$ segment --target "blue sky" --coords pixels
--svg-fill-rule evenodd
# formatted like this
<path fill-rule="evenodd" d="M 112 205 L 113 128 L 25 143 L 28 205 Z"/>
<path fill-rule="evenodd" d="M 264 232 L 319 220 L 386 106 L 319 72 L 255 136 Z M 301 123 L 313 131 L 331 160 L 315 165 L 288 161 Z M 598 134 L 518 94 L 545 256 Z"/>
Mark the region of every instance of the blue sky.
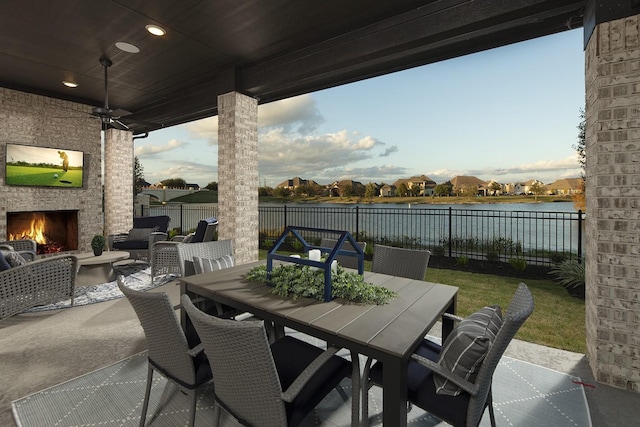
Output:
<path fill-rule="evenodd" d="M 396 179 L 425 174 L 439 184 L 458 175 L 472 175 L 482 179 L 506 183 L 536 179 L 548 183 L 560 178 L 579 177 L 581 172 L 573 146 L 577 141 L 580 108 L 584 108 L 585 97 L 582 28 L 537 39 L 259 106 L 259 163 L 260 185 L 275 186 L 286 179 L 298 176 L 325 184 L 342 179 L 351 179 L 362 182 L 393 183 Z M 144 170 L 145 179 L 152 184 L 173 177 L 204 186 L 217 179 L 217 116 L 198 121 L 152 132 L 147 139 L 136 139 L 135 152 Z"/>

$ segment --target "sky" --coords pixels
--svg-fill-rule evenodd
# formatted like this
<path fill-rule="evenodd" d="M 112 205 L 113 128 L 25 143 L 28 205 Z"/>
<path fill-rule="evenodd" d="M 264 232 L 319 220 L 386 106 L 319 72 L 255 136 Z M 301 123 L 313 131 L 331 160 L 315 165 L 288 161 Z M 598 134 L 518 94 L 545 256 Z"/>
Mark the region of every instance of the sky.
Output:
<path fill-rule="evenodd" d="M 275 187 L 284 180 L 296 177 L 313 180 L 322 185 L 343 179 L 390 184 L 401 178 L 425 175 L 439 184 L 459 175 L 471 175 L 486 181 L 494 180 L 504 184 L 535 179 L 547 184 L 561 178 L 578 177 L 582 174 L 574 147 L 577 142 L 581 110 L 585 105 L 583 30 L 577 29 L 557 34 L 382 76 L 258 106 L 258 153 L 260 186 Z M 180 178 L 203 187 L 217 180 L 217 116 L 152 132 L 144 139 L 135 139 L 135 153 L 142 167 L 146 181 L 156 183 L 168 178 Z"/>

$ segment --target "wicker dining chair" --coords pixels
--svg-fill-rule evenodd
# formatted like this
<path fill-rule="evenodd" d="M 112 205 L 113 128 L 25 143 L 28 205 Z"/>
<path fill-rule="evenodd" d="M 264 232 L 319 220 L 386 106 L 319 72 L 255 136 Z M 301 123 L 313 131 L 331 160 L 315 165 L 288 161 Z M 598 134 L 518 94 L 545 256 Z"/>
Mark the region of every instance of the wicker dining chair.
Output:
<path fill-rule="evenodd" d="M 386 274 L 420 280 L 424 280 L 431 252 L 427 250 L 417 250 L 394 247 L 376 244 L 374 248 L 372 263 L 372 272 Z"/>
<path fill-rule="evenodd" d="M 298 426 L 325 396 L 338 386 L 342 379 L 351 375 L 353 383 L 352 422 L 357 426 L 359 402 L 359 370 L 352 370 L 352 363 L 334 354 L 339 350 L 334 347 L 324 350 L 290 336 L 284 336 L 270 345 L 263 323 L 259 321 L 236 321 L 211 316 L 197 309 L 187 295 L 182 295 L 182 305 L 202 340 L 213 372 L 215 400 L 214 425 L 219 425 L 221 407 L 244 425 L 255 426 Z"/>
<path fill-rule="evenodd" d="M 335 259 L 337 260 L 338 264 L 345 268 L 358 269 L 358 257 L 354 256 L 346 255 L 337 255 Z M 321 238 L 320 246 L 326 248 L 334 248 L 339 240 L 336 239 Z M 354 248 L 350 242 L 345 240 L 343 244 L 343 250 L 351 251 L 355 252 Z M 362 249 L 363 253 L 367 244 L 366 242 L 357 242 L 358 246 Z"/>
<path fill-rule="evenodd" d="M 505 350 L 519 329 L 534 310 L 534 301 L 529 289 L 524 283 L 520 283 L 503 318 L 497 306 L 484 308 L 465 319 L 452 316 L 459 322 L 441 346 L 427 339 L 423 340 L 413 354 L 408 365 L 407 395 L 410 402 L 454 426 L 477 427 L 488 406 L 491 425 L 495 427 L 495 419 L 492 401 L 492 380 L 493 374 Z M 365 365 L 363 376 L 362 397 L 362 418 L 364 426 L 368 425 L 368 391 L 371 386 L 382 384 L 383 372 L 383 364 L 377 361 L 372 367 L 370 358 Z"/>
<path fill-rule="evenodd" d="M 144 330 L 148 349 L 148 371 L 146 389 L 140 422 L 141 427 L 145 425 L 154 371 L 158 372 L 172 382 L 181 390 L 190 397 L 189 426 L 193 426 L 195 422 L 197 389 L 211 380 L 211 370 L 203 348 L 196 334 L 187 336 L 183 331 L 167 294 L 163 292 L 143 292 L 130 289 L 125 285 L 123 276 L 119 276 L 117 280 L 118 285 L 133 307 Z"/>

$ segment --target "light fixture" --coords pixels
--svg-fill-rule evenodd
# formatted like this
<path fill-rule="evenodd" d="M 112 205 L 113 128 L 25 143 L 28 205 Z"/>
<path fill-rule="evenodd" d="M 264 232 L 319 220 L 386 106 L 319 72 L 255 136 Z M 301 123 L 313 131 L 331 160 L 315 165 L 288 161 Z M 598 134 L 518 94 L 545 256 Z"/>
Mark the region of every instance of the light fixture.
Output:
<path fill-rule="evenodd" d="M 156 25 L 146 25 L 146 30 L 151 34 L 157 36 L 164 36 L 167 32 L 162 28 Z"/>
<path fill-rule="evenodd" d="M 78 87 L 78 84 L 74 82 L 68 81 L 62 81 L 63 85 L 70 88 L 74 88 Z"/>
<path fill-rule="evenodd" d="M 115 46 L 119 49 L 125 52 L 130 53 L 139 53 L 140 49 L 136 46 L 130 43 L 120 41 L 115 43 Z"/>

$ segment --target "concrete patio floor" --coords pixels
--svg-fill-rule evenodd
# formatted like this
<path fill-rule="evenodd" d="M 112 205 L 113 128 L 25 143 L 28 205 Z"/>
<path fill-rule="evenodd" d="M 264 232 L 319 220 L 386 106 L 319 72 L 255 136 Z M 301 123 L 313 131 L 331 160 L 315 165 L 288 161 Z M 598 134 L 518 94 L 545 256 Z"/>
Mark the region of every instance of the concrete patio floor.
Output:
<path fill-rule="evenodd" d="M 10 407 L 11 401 L 123 359 L 144 349 L 144 335 L 134 312 L 125 298 L 52 312 L 36 313 L 15 316 L 0 322 L 0 375 L 3 379 L 0 389 L 0 426 L 15 426 Z M 640 417 L 640 395 L 597 383 L 591 373 L 585 355 L 546 347 L 514 339 L 505 355 L 581 378 L 589 407 L 593 426 L 636 426 Z M 179 301 L 179 287 L 176 280 L 153 290 L 167 292 L 174 303 Z M 440 325 L 436 325 L 430 334 L 439 336 Z"/>

